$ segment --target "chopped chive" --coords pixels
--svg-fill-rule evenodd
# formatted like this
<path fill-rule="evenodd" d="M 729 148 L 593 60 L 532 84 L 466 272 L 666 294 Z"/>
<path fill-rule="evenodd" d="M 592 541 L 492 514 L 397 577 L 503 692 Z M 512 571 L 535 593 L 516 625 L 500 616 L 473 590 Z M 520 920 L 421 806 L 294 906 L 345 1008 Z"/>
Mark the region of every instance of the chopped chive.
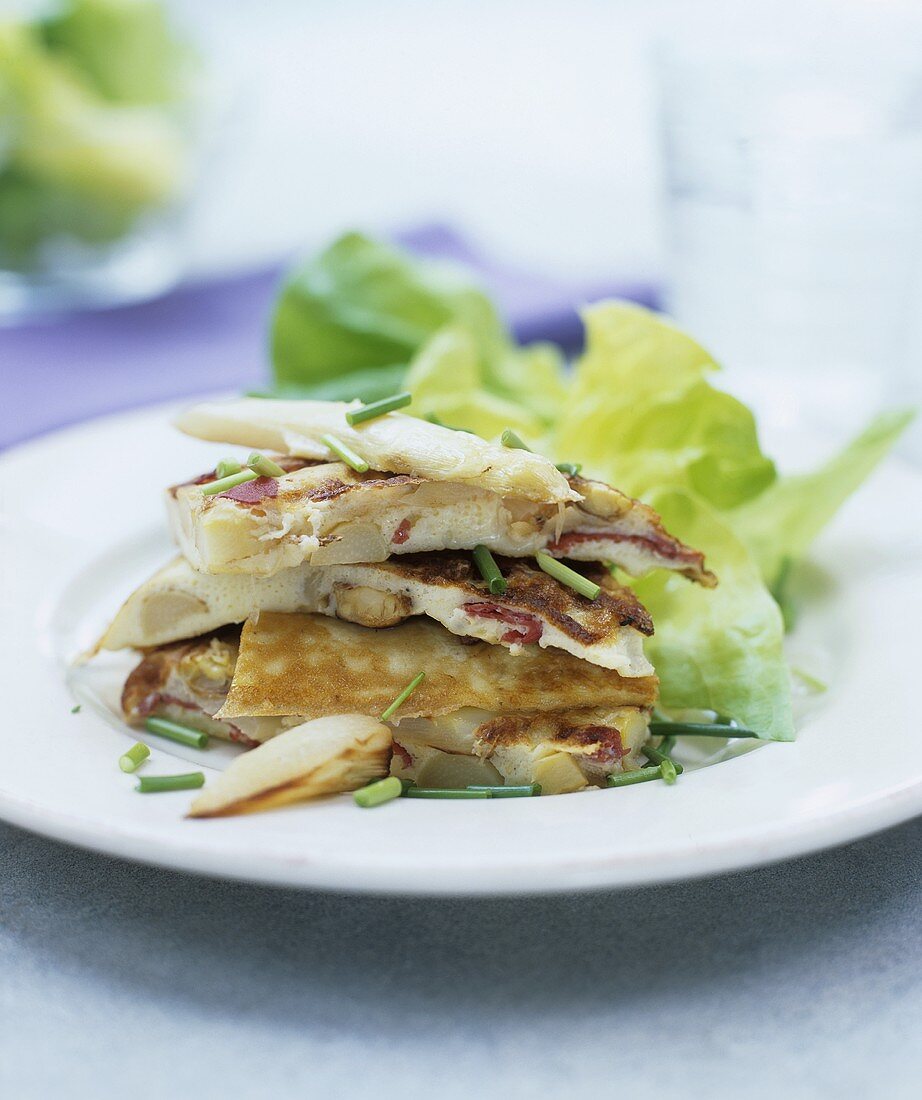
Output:
<path fill-rule="evenodd" d="M 697 736 L 708 736 L 732 738 L 759 738 L 759 733 L 730 724 L 714 723 L 651 722 L 649 731 L 654 735 Z"/>
<path fill-rule="evenodd" d="M 660 763 L 660 769 L 663 780 L 668 785 L 675 785 L 679 771 L 680 765 L 678 765 L 666 756 Z"/>
<path fill-rule="evenodd" d="M 665 762 L 670 766 L 676 775 L 683 773 L 684 769 L 680 763 L 671 760 L 666 752 L 659 748 L 646 745 L 642 747 L 642 752 L 652 764 L 662 766 Z"/>
<path fill-rule="evenodd" d="M 638 770 L 608 775 L 606 783 L 607 787 L 619 787 L 663 779 L 661 767 L 656 767 L 647 767 Z"/>
<path fill-rule="evenodd" d="M 492 798 L 506 798 L 539 796 L 541 792 L 541 784 L 536 783 L 525 785 L 492 786 L 482 785 L 468 785 L 466 789 L 470 791 L 489 791 Z"/>
<path fill-rule="evenodd" d="M 128 773 L 132 773 L 151 755 L 151 751 L 147 745 L 141 742 L 137 742 L 118 759 L 119 766 L 122 771 Z"/>
<path fill-rule="evenodd" d="M 259 476 L 275 478 L 284 476 L 285 470 L 274 461 L 258 452 L 252 452 L 248 458 L 247 467 Z"/>
<path fill-rule="evenodd" d="M 351 426 L 374 419 L 391 411 L 408 406 L 412 400 L 412 394 L 408 392 L 402 392 L 389 397 L 366 404 L 359 408 L 346 413 L 346 420 Z"/>
<path fill-rule="evenodd" d="M 346 464 L 358 472 L 366 472 L 369 468 L 369 464 L 355 452 L 345 444 L 334 436 L 328 434 L 321 436 L 321 442 Z"/>
<path fill-rule="evenodd" d="M 196 772 L 175 775 L 161 776 L 139 776 L 139 781 L 136 790 L 142 793 L 152 793 L 183 790 L 200 788 L 204 785 L 205 779 L 203 772 Z"/>
<path fill-rule="evenodd" d="M 232 457 L 226 457 L 218 462 L 215 468 L 215 474 L 217 479 L 221 479 L 241 472 L 243 468 L 240 462 L 236 459 Z"/>
<path fill-rule="evenodd" d="M 482 577 L 487 583 L 491 594 L 504 594 L 507 589 L 507 583 L 488 548 L 479 543 L 473 550 L 474 561 Z"/>
<path fill-rule="evenodd" d="M 556 465 L 556 469 L 567 476 L 575 476 L 579 474 L 582 468 L 582 464 L 564 462 Z"/>
<path fill-rule="evenodd" d="M 81 709 L 81 704 L 78 703 L 72 707 L 70 713 L 72 714 L 76 714 L 80 713 Z"/>
<path fill-rule="evenodd" d="M 404 792 L 404 797 L 411 798 L 436 799 L 484 799 L 492 797 L 492 789 L 488 788 L 474 790 L 470 789 L 440 788 L 429 788 L 411 787 Z"/>
<path fill-rule="evenodd" d="M 381 721 L 387 721 L 403 704 L 421 683 L 425 678 L 425 672 L 420 672 L 400 693 L 381 715 Z"/>
<path fill-rule="evenodd" d="M 207 496 L 214 495 L 227 491 L 242 483 L 253 480 L 259 476 L 255 471 L 247 469 L 227 476 L 214 481 L 207 484 L 202 487 L 202 493 Z"/>
<path fill-rule="evenodd" d="M 539 551 L 536 555 L 537 564 L 546 573 L 565 585 L 591 600 L 596 599 L 602 590 L 599 585 L 591 581 L 572 569 L 543 551 Z"/>
<path fill-rule="evenodd" d="M 502 433 L 501 438 L 502 445 L 508 448 L 515 449 L 520 449 L 531 452 L 531 448 L 511 429 L 506 428 Z"/>
<path fill-rule="evenodd" d="M 355 791 L 354 796 L 355 803 L 364 808 L 370 808 L 400 797 L 403 791 L 401 780 L 392 776 L 377 781 Z"/>
<path fill-rule="evenodd" d="M 207 733 L 158 717 L 150 717 L 145 721 L 145 726 L 148 731 L 171 740 L 194 748 L 203 749 L 208 745 L 209 737 Z"/>
<path fill-rule="evenodd" d="M 401 778 L 402 794 L 405 794 L 407 790 L 413 787 L 418 786 L 414 780 L 410 779 Z"/>
<path fill-rule="evenodd" d="M 428 413 L 425 418 L 428 422 L 452 431 L 463 432 L 467 434 L 476 434 L 466 429 L 457 427 L 449 424 L 444 421 L 435 413 Z"/>
<path fill-rule="evenodd" d="M 662 738 L 660 745 L 657 748 L 660 753 L 666 756 L 670 756 L 675 747 L 676 739 L 674 736 L 670 735 Z"/>

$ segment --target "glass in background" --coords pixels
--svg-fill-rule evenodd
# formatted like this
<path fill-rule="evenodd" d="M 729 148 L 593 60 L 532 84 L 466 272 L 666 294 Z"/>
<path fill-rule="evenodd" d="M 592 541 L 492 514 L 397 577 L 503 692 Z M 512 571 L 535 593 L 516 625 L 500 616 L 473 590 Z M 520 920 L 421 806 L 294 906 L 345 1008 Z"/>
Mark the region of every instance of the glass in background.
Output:
<path fill-rule="evenodd" d="M 919 402 L 922 371 L 922 60 L 922 15 L 895 4 L 774 5 L 769 23 L 731 13 L 726 21 L 662 43 L 658 65 L 667 208 L 667 309 L 735 372 L 790 404 L 792 394 L 813 420 L 840 432 L 859 423 L 871 405 Z"/>
<path fill-rule="evenodd" d="M 16 320 L 42 313 L 111 305 L 154 296 L 174 284 L 182 268 L 185 215 L 197 156 L 204 103 L 200 64 L 157 0 L 51 0 L 42 4 L 21 4 L 0 14 L 0 320 Z"/>

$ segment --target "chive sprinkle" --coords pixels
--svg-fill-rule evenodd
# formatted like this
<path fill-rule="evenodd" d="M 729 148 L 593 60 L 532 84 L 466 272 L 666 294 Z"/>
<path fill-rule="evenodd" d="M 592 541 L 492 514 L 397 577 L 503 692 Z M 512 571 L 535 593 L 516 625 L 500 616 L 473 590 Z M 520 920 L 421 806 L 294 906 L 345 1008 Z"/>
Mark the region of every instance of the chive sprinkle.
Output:
<path fill-rule="evenodd" d="M 203 772 L 195 772 L 182 774 L 165 776 L 139 776 L 139 781 L 136 790 L 142 793 L 153 793 L 201 788 L 204 784 L 205 778 Z"/>
<path fill-rule="evenodd" d="M 546 573 L 565 585 L 591 600 L 597 599 L 601 591 L 601 587 L 543 551 L 539 551 L 536 555 L 537 564 Z"/>
<path fill-rule="evenodd" d="M 520 449 L 531 452 L 531 448 L 511 429 L 507 428 L 502 432 L 501 439 L 502 445 L 508 448 L 515 449 Z"/>
<path fill-rule="evenodd" d="M 284 476 L 285 470 L 274 461 L 258 452 L 252 452 L 248 458 L 247 467 L 259 476 L 275 478 Z"/>
<path fill-rule="evenodd" d="M 475 789 L 437 788 L 429 788 L 411 787 L 404 792 L 404 797 L 409 798 L 436 799 L 487 799 L 493 796 L 493 788 Z"/>
<path fill-rule="evenodd" d="M 582 465 L 578 463 L 572 463 L 565 462 L 556 464 L 556 469 L 566 476 L 575 476 L 579 474 L 582 468 Z"/>
<path fill-rule="evenodd" d="M 646 745 L 642 747 L 642 752 L 653 765 L 662 765 L 666 762 L 673 769 L 674 775 L 682 774 L 684 770 L 683 766 L 679 763 L 671 760 L 668 755 L 659 748 L 655 748 L 651 746 Z"/>
<path fill-rule="evenodd" d="M 134 772 L 150 755 L 151 751 L 147 745 L 141 742 L 137 742 L 118 759 L 119 766 L 122 771 L 128 773 Z"/>
<path fill-rule="evenodd" d="M 402 392 L 389 397 L 366 404 L 359 408 L 346 413 L 346 420 L 351 426 L 374 419 L 392 411 L 408 406 L 412 400 L 412 394 L 408 392 Z"/>
<path fill-rule="evenodd" d="M 381 715 L 381 721 L 387 721 L 403 704 L 422 682 L 425 678 L 425 672 L 420 672 L 400 693 Z"/>
<path fill-rule="evenodd" d="M 663 779 L 661 766 L 656 767 L 648 767 L 633 771 L 612 774 L 607 777 L 606 783 L 607 787 L 619 787 Z"/>
<path fill-rule="evenodd" d="M 214 481 L 207 484 L 202 487 L 202 493 L 207 496 L 216 495 L 231 489 L 238 485 L 248 481 L 253 480 L 259 476 L 255 471 L 248 469 L 227 476 Z"/>
<path fill-rule="evenodd" d="M 473 558 L 482 577 L 487 583 L 491 594 L 504 594 L 507 589 L 507 583 L 489 549 L 482 544 L 478 544 L 473 551 Z"/>
<path fill-rule="evenodd" d="M 754 731 L 728 724 L 709 723 L 652 722 L 649 727 L 652 735 L 701 736 L 709 736 L 731 738 L 751 738 L 758 739 L 760 735 Z"/>
<path fill-rule="evenodd" d="M 158 717 L 150 717 L 145 721 L 145 726 L 148 731 L 168 739 L 194 748 L 203 749 L 208 745 L 209 737 L 207 733 Z"/>
<path fill-rule="evenodd" d="M 425 418 L 428 422 L 452 431 L 463 432 L 467 434 L 476 434 L 466 429 L 460 428 L 445 422 L 434 412 L 429 412 Z"/>
<path fill-rule="evenodd" d="M 217 479 L 222 479 L 242 471 L 242 464 L 233 457 L 226 457 L 218 462 L 215 468 L 215 474 Z"/>
<path fill-rule="evenodd" d="M 72 714 L 76 714 L 80 713 L 81 709 L 81 704 L 78 703 L 72 707 L 70 713 Z"/>
<path fill-rule="evenodd" d="M 659 746 L 657 746 L 658 751 L 663 755 L 670 756 L 675 747 L 676 739 L 674 735 L 669 735 L 662 738 Z"/>
<path fill-rule="evenodd" d="M 358 472 L 366 472 L 369 468 L 369 464 L 355 452 L 344 443 L 331 434 L 321 436 L 321 442 L 347 465 Z"/>
<path fill-rule="evenodd" d="M 492 786 L 482 785 L 468 785 L 466 789 L 470 791 L 489 791 L 492 798 L 506 798 L 539 796 L 541 792 L 541 784 L 536 783 L 524 785 Z"/>
<path fill-rule="evenodd" d="M 403 787 L 400 778 L 392 776 L 372 783 L 354 792 L 354 800 L 356 804 L 364 808 L 370 808 L 400 797 L 403 792 Z"/>
<path fill-rule="evenodd" d="M 669 758 L 665 757 L 660 764 L 660 769 L 663 780 L 668 785 L 674 785 L 677 780 L 679 766 Z"/>

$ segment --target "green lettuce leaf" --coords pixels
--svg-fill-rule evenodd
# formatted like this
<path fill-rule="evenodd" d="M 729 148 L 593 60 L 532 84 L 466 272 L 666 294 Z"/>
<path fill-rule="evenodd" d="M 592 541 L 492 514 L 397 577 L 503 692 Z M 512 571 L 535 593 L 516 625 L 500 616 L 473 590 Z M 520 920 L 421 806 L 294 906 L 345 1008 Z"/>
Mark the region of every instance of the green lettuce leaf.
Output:
<path fill-rule="evenodd" d="M 353 372 L 407 365 L 428 339 L 447 324 L 460 324 L 469 332 L 481 355 L 491 356 L 505 349 L 509 341 L 498 314 L 487 296 L 454 265 L 412 259 L 397 249 L 353 232 L 338 239 L 327 249 L 296 267 L 281 288 L 271 325 L 271 351 L 275 383 L 303 386 L 308 393 L 316 385 L 337 383 Z"/>
<path fill-rule="evenodd" d="M 912 409 L 881 414 L 855 439 L 821 468 L 810 473 L 780 478 L 761 495 L 736 509 L 728 517 L 734 529 L 747 544 L 759 565 L 767 584 L 774 587 L 778 582 L 784 563 L 801 557 L 844 502 L 864 481 L 888 452 L 915 415 Z"/>
<path fill-rule="evenodd" d="M 703 501 L 682 490 L 662 490 L 648 497 L 669 529 L 706 553 L 709 564 L 721 578 L 717 589 L 703 589 L 674 574 L 660 571 L 631 583 L 654 619 L 655 631 L 646 648 L 661 680 L 661 703 L 666 708 L 708 709 L 731 716 L 769 740 L 793 740 L 788 668 L 783 653 L 784 626 L 779 608 L 765 587 L 758 568 L 744 544 Z"/>
<path fill-rule="evenodd" d="M 415 358 L 403 384 L 413 395 L 412 413 L 419 416 L 435 415 L 442 422 L 490 438 L 500 435 L 505 428 L 512 428 L 534 443 L 546 434 L 555 412 L 566 393 L 561 356 L 554 346 L 539 343 L 520 350 L 511 346 L 491 360 L 486 360 L 469 329 L 457 325 L 444 327 L 426 343 Z"/>
<path fill-rule="evenodd" d="M 720 582 L 715 590 L 702 589 L 664 570 L 631 582 L 654 618 L 656 629 L 649 651 L 661 680 L 663 706 L 672 709 L 709 709 L 732 716 L 769 739 L 788 740 L 793 736 L 788 672 L 782 650 L 784 623 L 767 584 L 775 584 L 782 563 L 803 555 L 840 505 L 878 463 L 908 421 L 908 413 L 884 416 L 821 470 L 797 477 L 779 477 L 771 459 L 761 450 L 753 414 L 741 402 L 711 384 L 719 367 L 700 345 L 656 313 L 628 303 L 603 302 L 584 311 L 588 347 L 567 378 L 557 349 L 548 346 L 516 347 L 487 297 L 456 271 L 410 259 L 394 249 L 352 233 L 297 270 L 283 287 L 273 324 L 273 358 L 277 383 L 302 396 L 370 398 L 409 387 L 414 398 L 410 411 L 491 438 L 509 426 L 557 461 L 582 462 L 586 474 L 601 478 L 654 505 L 673 534 L 704 551 Z"/>
<path fill-rule="evenodd" d="M 664 486 L 687 488 L 720 510 L 739 505 L 763 492 L 777 478 L 773 462 L 760 449 L 753 415 L 747 407 L 733 397 L 712 387 L 706 377 L 718 367 L 705 350 L 660 316 L 642 307 L 620 302 L 604 302 L 584 310 L 588 348 L 577 364 L 573 384 L 557 419 L 554 446 L 558 459 L 582 462 L 587 469 L 638 497 Z"/>

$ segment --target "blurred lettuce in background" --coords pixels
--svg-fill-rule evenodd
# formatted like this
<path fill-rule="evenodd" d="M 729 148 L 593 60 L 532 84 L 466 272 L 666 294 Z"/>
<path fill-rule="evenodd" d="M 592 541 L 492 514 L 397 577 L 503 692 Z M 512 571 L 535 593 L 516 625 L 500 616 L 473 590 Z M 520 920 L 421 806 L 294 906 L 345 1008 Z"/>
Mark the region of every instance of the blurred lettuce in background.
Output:
<path fill-rule="evenodd" d="M 657 629 L 648 646 L 662 684 L 662 705 L 676 709 L 705 709 L 731 716 L 773 740 L 793 738 L 788 669 L 783 654 L 784 620 L 772 592 L 788 562 L 803 556 L 823 527 L 884 456 L 912 417 L 910 412 L 885 414 L 817 472 L 783 477 L 760 446 L 754 415 L 742 402 L 710 384 L 718 365 L 705 349 L 658 314 L 627 302 L 605 301 L 585 309 L 586 349 L 567 374 L 559 350 L 545 343 L 518 347 L 489 299 L 463 271 L 411 257 L 388 245 L 351 233 L 297 268 L 282 287 L 272 325 L 272 360 L 277 390 L 293 396 L 371 400 L 407 387 L 414 394 L 410 411 L 493 439 L 510 426 L 555 460 L 582 463 L 584 475 L 601 478 L 654 505 L 676 536 L 703 550 L 721 582 L 715 590 L 703 589 L 662 570 L 645 578 L 628 579 L 652 614 Z"/>
<path fill-rule="evenodd" d="M 459 427 L 492 434 L 508 425 L 542 435 L 550 426 L 558 400 L 564 395 L 563 362 L 558 350 L 549 344 L 522 349 L 515 344 L 492 302 L 464 270 L 443 262 L 412 258 L 391 246 L 352 232 L 294 269 L 280 291 L 271 326 L 271 352 L 277 391 L 292 396 L 373 400 L 410 385 L 415 395 L 414 411 L 421 415 L 433 414 Z"/>
<path fill-rule="evenodd" d="M 13 267 L 28 266 L 43 241 L 61 235 L 89 243 L 108 243 L 126 234 L 143 214 L 168 202 L 181 189 L 186 171 L 187 143 L 183 112 L 189 98 L 194 61 L 189 51 L 172 33 L 162 6 L 152 0 L 69 0 L 42 8 L 43 16 L 29 21 L 0 17 L 0 260 Z"/>

